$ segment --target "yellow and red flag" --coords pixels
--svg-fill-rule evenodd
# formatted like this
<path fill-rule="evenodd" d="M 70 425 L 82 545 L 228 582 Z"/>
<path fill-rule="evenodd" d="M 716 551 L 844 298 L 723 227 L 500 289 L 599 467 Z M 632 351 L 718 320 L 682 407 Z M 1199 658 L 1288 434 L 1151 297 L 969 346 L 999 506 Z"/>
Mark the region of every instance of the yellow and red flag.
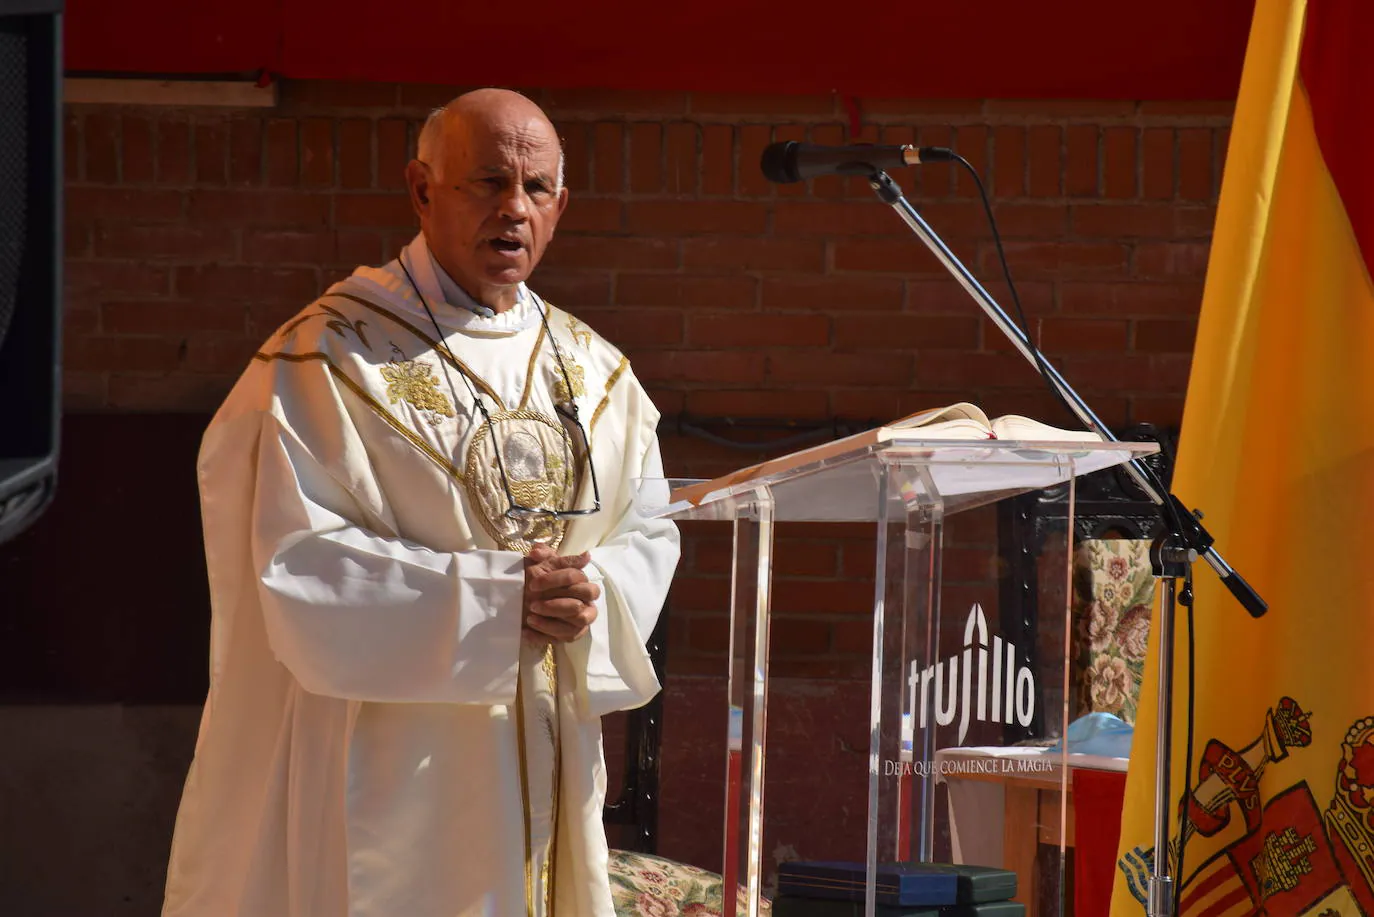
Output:
<path fill-rule="evenodd" d="M 1183 799 L 1186 660 L 1183 608 L 1177 626 L 1170 837 L 1186 836 L 1183 864 L 1169 852 L 1183 916 L 1374 915 L 1374 283 L 1374 0 L 1257 0 L 1229 146 L 1181 435 L 1174 489 L 1189 507 L 1201 507 L 1220 551 L 1271 605 L 1266 616 L 1252 621 L 1202 563 L 1196 571 L 1196 719 L 1190 795 Z M 1112 902 L 1113 917 L 1143 914 L 1153 858 L 1156 662 L 1148 662 L 1136 726 Z"/>

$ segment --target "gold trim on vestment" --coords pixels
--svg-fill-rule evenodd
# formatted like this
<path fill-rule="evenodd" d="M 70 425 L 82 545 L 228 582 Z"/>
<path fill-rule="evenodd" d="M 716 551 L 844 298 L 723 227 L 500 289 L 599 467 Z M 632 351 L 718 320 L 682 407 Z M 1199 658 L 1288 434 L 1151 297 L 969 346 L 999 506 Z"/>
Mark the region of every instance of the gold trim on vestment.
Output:
<path fill-rule="evenodd" d="M 549 889 L 546 893 L 546 908 L 548 917 L 554 917 L 557 887 L 557 856 L 561 814 L 560 800 L 562 779 L 561 756 L 562 739 L 561 702 L 559 695 L 558 672 L 555 648 L 551 642 L 546 651 L 545 662 L 555 706 L 555 715 L 559 721 L 554 750 L 554 770 L 553 781 L 550 842 L 548 854 L 550 869 Z"/>
<path fill-rule="evenodd" d="M 518 409 L 522 410 L 527 409 L 541 346 L 544 339 L 546 330 L 542 321 L 531 353 L 524 385 L 519 404 Z"/>
<path fill-rule="evenodd" d="M 529 797 L 529 783 L 526 752 L 525 721 L 523 698 L 522 674 L 523 664 L 517 660 L 517 681 L 515 701 L 516 713 L 517 749 L 520 775 L 521 801 L 523 816 L 524 865 L 526 912 L 527 917 L 533 917 L 534 907 L 532 840 L 532 820 Z"/>
<path fill-rule="evenodd" d="M 317 361 L 324 363 L 334 377 L 341 382 L 370 407 L 386 422 L 440 468 L 460 483 L 465 481 L 463 473 L 393 415 L 370 393 L 333 363 L 329 355 L 319 352 L 311 352 L 296 354 L 283 352 L 271 353 L 257 352 L 252 359 L 267 363 L 276 360 L 298 363 Z"/>
<path fill-rule="evenodd" d="M 594 411 L 588 433 L 594 432 L 597 422 L 609 404 L 612 389 L 629 366 L 629 358 L 622 357 L 620 363 L 607 379 L 605 386 L 605 393 L 602 399 Z"/>
<path fill-rule="evenodd" d="M 582 458 L 567 431 L 559 422 L 539 412 L 530 410 L 496 412 L 478 427 L 469 441 L 465 463 L 466 486 L 470 503 L 483 528 L 502 549 L 527 553 L 535 543 L 544 543 L 556 551 L 566 533 L 567 519 L 550 516 L 532 516 L 528 525 L 515 536 L 500 530 L 482 500 L 483 470 L 481 465 L 485 444 L 490 438 L 493 453 L 502 450 L 504 444 L 496 441 L 498 423 L 523 420 L 539 423 L 554 431 L 563 447 L 567 459 L 561 484 L 549 476 L 557 473 L 550 468 L 555 458 L 562 462 L 565 457 L 545 455 L 545 478 L 535 486 L 548 492 L 540 495 L 553 505 L 544 508 L 555 509 L 564 508 L 571 493 L 576 500 L 577 484 L 577 468 Z M 511 469 L 502 464 L 513 493 L 517 493 L 522 482 L 512 480 Z M 505 494 L 492 489 L 498 503 L 505 500 Z M 501 451 L 503 464 L 510 457 Z"/>
<path fill-rule="evenodd" d="M 426 343 L 446 362 L 465 375 L 478 388 L 495 402 L 499 409 L 505 410 L 504 402 L 491 386 L 456 357 L 451 354 L 446 344 L 441 347 L 441 342 L 433 338 L 414 325 L 387 309 L 366 299 L 352 294 L 336 292 L 325 295 L 348 299 L 398 324 Z"/>

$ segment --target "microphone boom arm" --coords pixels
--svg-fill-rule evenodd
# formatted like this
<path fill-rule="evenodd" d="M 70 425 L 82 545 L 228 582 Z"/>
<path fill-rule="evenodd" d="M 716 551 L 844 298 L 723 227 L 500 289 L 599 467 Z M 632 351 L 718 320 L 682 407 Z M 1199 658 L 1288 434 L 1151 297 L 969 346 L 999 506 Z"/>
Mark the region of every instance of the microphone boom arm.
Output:
<path fill-rule="evenodd" d="M 883 170 L 873 170 L 869 175 L 870 184 L 881 201 L 891 206 L 901 218 L 977 303 L 1022 356 L 1039 370 L 1043 368 L 1048 381 L 1059 393 L 1076 416 L 1090 429 L 1112 442 L 1120 441 L 1058 372 L 1034 347 L 1023 330 L 1017 326 L 904 197 L 899 186 Z M 1160 485 L 1152 472 L 1137 458 L 1132 458 L 1124 467 L 1138 486 L 1165 514 L 1166 521 L 1173 521 L 1185 549 L 1191 549 L 1204 558 L 1243 607 L 1255 618 L 1267 611 L 1267 604 L 1215 549 L 1212 537 L 1199 522 L 1199 515 L 1188 511 L 1179 500 Z"/>

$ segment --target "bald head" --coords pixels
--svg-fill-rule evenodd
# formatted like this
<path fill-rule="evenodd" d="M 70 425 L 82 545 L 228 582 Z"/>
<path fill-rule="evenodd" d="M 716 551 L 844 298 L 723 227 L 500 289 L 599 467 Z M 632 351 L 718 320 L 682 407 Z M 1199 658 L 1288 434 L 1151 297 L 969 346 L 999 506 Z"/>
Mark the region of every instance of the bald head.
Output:
<path fill-rule="evenodd" d="M 521 94 L 493 88 L 466 93 L 432 114 L 420 134 L 416 159 L 408 164 L 406 174 L 412 202 L 431 253 L 448 274 L 473 298 L 500 312 L 517 302 L 518 287 L 538 264 L 569 198 L 563 183 L 563 154 L 555 129 L 540 108 Z"/>
<path fill-rule="evenodd" d="M 561 189 L 564 182 L 564 156 L 553 125 L 539 106 L 520 93 L 499 88 L 483 88 L 460 95 L 441 108 L 435 109 L 426 120 L 417 140 L 417 157 L 431 167 L 439 178 L 443 176 L 448 149 L 453 145 L 471 143 L 474 133 L 503 132 L 532 141 L 537 145 L 550 142 L 558 147 L 557 189 Z"/>

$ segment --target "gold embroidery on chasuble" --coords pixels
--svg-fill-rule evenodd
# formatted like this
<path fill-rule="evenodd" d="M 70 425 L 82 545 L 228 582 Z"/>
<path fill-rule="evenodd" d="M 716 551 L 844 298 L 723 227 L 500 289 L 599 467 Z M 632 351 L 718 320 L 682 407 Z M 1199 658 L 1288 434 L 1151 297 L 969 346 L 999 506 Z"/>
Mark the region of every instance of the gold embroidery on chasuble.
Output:
<path fill-rule="evenodd" d="M 582 457 L 563 424 L 539 412 L 525 409 L 492 413 L 490 424 L 483 423 L 475 432 L 467 448 L 465 482 L 470 502 L 486 532 L 504 549 L 526 553 L 537 543 L 556 549 L 561 544 L 567 521 L 542 514 L 507 514 L 511 498 L 526 509 L 570 510 L 576 494 L 576 470 Z M 502 469 L 511 489 L 509 498 L 503 484 Z"/>
<path fill-rule="evenodd" d="M 592 335 L 589 329 L 579 320 L 569 314 L 567 321 L 567 325 L 568 331 L 574 342 L 578 344 L 584 349 L 590 348 Z"/>
<path fill-rule="evenodd" d="M 456 414 L 448 396 L 439 389 L 440 380 L 428 363 L 418 360 L 391 361 L 380 367 L 380 373 L 387 383 L 386 392 L 391 404 L 403 401 L 420 411 L 432 426 L 437 426 L 444 417 L 452 418 Z"/>

